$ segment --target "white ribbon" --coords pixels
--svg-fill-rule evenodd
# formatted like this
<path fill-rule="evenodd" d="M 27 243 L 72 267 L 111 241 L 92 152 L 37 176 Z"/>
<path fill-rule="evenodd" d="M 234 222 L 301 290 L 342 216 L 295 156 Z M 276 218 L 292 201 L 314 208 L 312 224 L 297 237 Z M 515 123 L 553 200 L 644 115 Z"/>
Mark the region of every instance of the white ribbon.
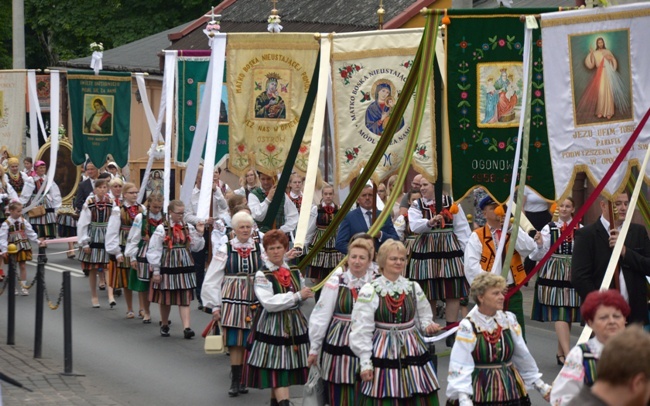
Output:
<path fill-rule="evenodd" d="M 91 59 L 90 67 L 94 70 L 96 76 L 97 74 L 98 76 L 100 69 L 101 71 L 103 67 L 102 64 L 103 52 L 99 51 L 93 51 Z"/>
<path fill-rule="evenodd" d="M 164 207 L 166 210 L 169 204 L 171 167 L 171 146 L 174 103 L 174 93 L 173 89 L 176 73 L 176 65 L 177 51 L 165 51 L 164 84 L 167 90 L 166 94 L 165 117 L 165 139 L 164 178 L 163 188 L 164 198 Z"/>
<path fill-rule="evenodd" d="M 202 108 L 206 103 L 209 107 L 208 114 L 208 123 L 207 140 L 205 152 L 204 169 L 201 184 L 198 206 L 196 215 L 200 219 L 205 219 L 211 217 L 210 208 L 212 190 L 214 166 L 217 148 L 220 111 L 222 92 L 222 81 L 224 70 L 226 43 L 226 34 L 217 33 L 211 39 L 211 54 L 208 71 L 210 72 L 201 104 Z"/>
<path fill-rule="evenodd" d="M 50 72 L 50 137 L 50 162 L 47 174 L 47 182 L 44 193 L 46 196 L 52 185 L 57 166 L 57 161 L 59 145 L 60 102 L 60 77 L 58 69 Z"/>
<path fill-rule="evenodd" d="M 157 120 L 154 120 L 153 113 L 148 99 L 143 73 L 136 73 L 136 83 L 137 83 L 148 124 L 152 139 L 152 144 L 149 152 L 149 156 L 144 175 L 141 180 L 141 184 L 138 196 L 138 201 L 142 201 L 145 194 L 147 185 L 154 159 L 154 155 L 160 139 L 162 139 L 161 131 L 163 119 L 164 119 L 166 110 L 166 102 L 167 84 L 165 80 L 163 81 L 160 104 Z"/>
<path fill-rule="evenodd" d="M 45 135 L 46 133 L 39 102 L 38 101 L 36 81 L 36 75 L 34 70 L 29 70 L 27 78 L 28 80 L 28 95 L 30 110 L 29 114 L 30 128 L 30 138 L 31 154 L 35 157 L 39 150 L 39 135 L 37 125 L 40 125 L 41 132 Z"/>

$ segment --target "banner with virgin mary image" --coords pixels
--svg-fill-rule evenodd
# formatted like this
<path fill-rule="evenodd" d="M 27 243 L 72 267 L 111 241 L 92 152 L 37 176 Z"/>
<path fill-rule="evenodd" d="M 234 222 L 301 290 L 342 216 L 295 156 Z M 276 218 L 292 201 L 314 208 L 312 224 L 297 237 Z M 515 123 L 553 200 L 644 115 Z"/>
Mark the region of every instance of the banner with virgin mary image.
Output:
<path fill-rule="evenodd" d="M 107 155 L 111 154 L 119 167 L 127 166 L 129 153 L 130 118 L 131 106 L 131 73 L 108 72 L 102 71 L 100 75 L 95 75 L 93 71 L 69 71 L 67 76 L 73 139 L 72 161 L 78 165 L 85 163 L 87 154 L 94 165 L 99 168 L 105 164 Z"/>
<path fill-rule="evenodd" d="M 548 119 L 554 178 L 558 197 L 570 194 L 576 172 L 584 171 L 593 184 L 599 183 L 650 106 L 650 93 L 647 88 L 650 81 L 650 49 L 647 44 L 650 37 L 650 3 L 640 3 L 631 5 L 542 14 L 542 38 L 545 44 L 554 44 L 544 48 L 544 59 L 555 61 L 544 66 L 544 76 L 553 80 L 547 82 L 547 109 Z M 646 128 L 640 135 L 622 165 L 605 187 L 604 195 L 611 195 L 623 190 L 632 166 L 640 166 L 650 141 L 650 129 Z M 645 180 L 649 180 L 650 173 L 645 173 Z"/>
<path fill-rule="evenodd" d="M 334 34 L 332 41 L 332 69 L 336 164 L 336 178 L 340 187 L 345 187 L 358 175 L 370 158 L 378 141 L 391 118 L 391 114 L 411 69 L 424 29 L 406 29 L 339 34 Z M 433 180 L 436 176 L 435 167 L 435 116 L 433 106 L 433 82 L 425 106 L 425 114 L 415 151 L 407 151 L 413 154 L 412 164 L 415 170 Z M 414 104 L 410 102 L 391 143 L 371 178 L 377 183 L 396 173 L 404 159 L 406 141 L 411 131 L 410 127 Z"/>
<path fill-rule="evenodd" d="M 470 193 L 477 186 L 482 186 L 498 201 L 503 202 L 509 198 L 513 167 L 521 164 L 514 161 L 521 115 L 524 80 L 523 55 L 525 25 L 519 19 L 522 14 L 532 14 L 551 10 L 547 9 L 514 9 L 500 8 L 497 15 L 493 9 L 479 10 L 458 10 L 449 13 L 450 22 L 447 26 L 447 84 L 446 89 L 452 171 L 451 175 L 453 196 L 458 200 Z M 530 135 L 528 160 L 529 166 L 526 183 L 542 197 L 552 200 L 554 196 L 548 144 L 545 93 L 544 88 L 549 76 L 543 75 L 542 43 L 539 30 L 534 30 L 533 35 L 533 64 Z"/>
<path fill-rule="evenodd" d="M 318 56 L 319 44 L 312 34 L 303 33 L 261 34 L 235 33 L 228 35 L 226 68 L 229 104 L 229 170 L 239 176 L 243 176 L 251 167 L 273 177 L 282 172 L 305 102 Z M 302 173 L 306 172 L 312 122 L 312 117 L 294 165 L 296 170 Z"/>
<path fill-rule="evenodd" d="M 22 152 L 22 145 L 25 135 L 26 111 L 26 71 L 0 71 L 0 146 L 1 162 L 10 157 L 20 156 Z"/>

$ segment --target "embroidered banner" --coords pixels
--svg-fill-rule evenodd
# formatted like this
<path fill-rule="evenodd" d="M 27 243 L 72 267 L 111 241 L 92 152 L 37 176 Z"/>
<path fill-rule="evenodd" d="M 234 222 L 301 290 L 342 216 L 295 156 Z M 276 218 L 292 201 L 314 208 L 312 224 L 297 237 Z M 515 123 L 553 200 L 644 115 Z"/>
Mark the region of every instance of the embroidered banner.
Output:
<path fill-rule="evenodd" d="M 447 28 L 447 89 L 449 133 L 452 160 L 452 194 L 459 200 L 467 195 L 476 186 L 484 186 L 499 202 L 508 199 L 522 105 L 524 24 L 519 20 L 520 15 L 550 10 L 533 10 L 499 9 L 499 16 L 479 13 L 450 15 L 451 22 Z M 551 174 L 545 110 L 545 100 L 542 47 L 539 30 L 534 33 L 530 142 L 529 170 L 526 183 L 547 199 L 555 199 Z"/>
<path fill-rule="evenodd" d="M 393 110 L 412 67 L 416 51 L 422 37 L 423 29 L 408 29 L 334 35 L 332 42 L 332 68 L 336 163 L 336 178 L 341 188 L 349 185 L 368 161 L 390 119 Z M 435 133 L 432 86 L 428 91 L 425 106 L 425 115 L 413 155 L 412 164 L 415 169 L 432 180 L 436 178 L 435 159 Z M 396 173 L 404 161 L 406 143 L 411 130 L 414 103 L 410 102 L 391 143 L 371 177 L 377 183 Z"/>
<path fill-rule="evenodd" d="M 6 152 L 11 156 L 20 156 L 22 153 L 22 142 L 25 136 L 26 116 L 26 71 L 0 71 L 0 146 L 6 146 Z"/>
<path fill-rule="evenodd" d="M 177 70 L 177 83 L 178 87 L 177 96 L 177 148 L 176 159 L 177 163 L 186 163 L 190 155 L 192 143 L 196 129 L 200 106 L 206 82 L 210 56 L 207 50 L 207 56 L 185 56 L 186 51 L 179 51 Z M 224 82 L 220 106 L 218 140 L 215 162 L 218 166 L 226 158 L 228 151 L 228 134 L 229 130 L 228 117 L 228 101 L 226 84 Z M 225 73 L 223 79 L 225 82 Z"/>
<path fill-rule="evenodd" d="M 86 160 L 86 154 L 98 168 L 105 164 L 107 155 L 111 154 L 118 166 L 123 167 L 128 164 L 130 126 L 131 94 L 131 73 L 103 72 L 97 76 L 91 71 L 69 71 L 67 76 L 72 124 L 73 146 L 72 161 L 79 166 Z"/>
<path fill-rule="evenodd" d="M 548 115 L 553 118 L 549 123 L 549 131 L 552 135 L 551 144 L 553 175 L 558 196 L 570 195 L 576 172 L 584 171 L 592 184 L 598 184 L 632 133 L 650 104 L 648 85 L 650 81 L 650 52 L 645 52 L 650 34 L 650 6 L 646 2 L 631 5 L 546 14 L 542 17 L 542 37 L 545 44 L 555 44 L 544 48 L 544 59 L 556 61 L 544 67 L 544 76 L 554 78 L 547 85 Z M 624 189 L 632 166 L 639 166 L 650 141 L 650 131 L 644 130 L 620 167 L 605 187 L 604 194 L 608 196 Z M 645 173 L 646 182 L 650 173 Z"/>
<path fill-rule="evenodd" d="M 282 169 L 299 121 L 314 70 L 319 46 L 312 34 L 237 34 L 228 34 L 227 55 L 227 71 L 230 108 L 229 169 L 238 176 L 242 176 L 252 167 L 269 175 L 277 175 Z M 294 165 L 299 172 L 306 172 L 312 122 L 312 117 Z"/>

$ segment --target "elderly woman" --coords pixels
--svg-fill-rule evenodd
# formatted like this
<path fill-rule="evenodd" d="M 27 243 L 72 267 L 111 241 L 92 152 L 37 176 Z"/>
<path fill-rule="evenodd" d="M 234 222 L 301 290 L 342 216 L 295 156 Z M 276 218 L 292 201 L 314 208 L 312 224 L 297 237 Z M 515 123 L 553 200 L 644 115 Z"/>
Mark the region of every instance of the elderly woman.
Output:
<path fill-rule="evenodd" d="M 630 312 L 630 307 L 618 291 L 614 290 L 594 291 L 587 295 L 581 307 L 581 313 L 582 317 L 593 331 L 594 337 L 582 344 L 575 346 L 568 354 L 564 365 L 554 383 L 551 393 L 551 404 L 555 406 L 568 404 L 580 391 L 584 385 L 592 386 L 596 378 L 596 366 L 604 346 L 611 337 L 625 328 L 626 318 Z"/>
<path fill-rule="evenodd" d="M 410 281 L 402 276 L 406 263 L 406 249 L 400 241 L 388 240 L 380 248 L 377 259 L 381 276 L 366 284 L 360 291 L 352 312 L 352 321 L 349 339 L 350 348 L 360 360 L 360 374 L 362 381 L 359 405 L 438 405 L 437 391 L 439 386 L 433 363 L 420 331 L 430 335 L 440 330 L 440 326 L 434 322 L 430 305 L 419 284 Z"/>
<path fill-rule="evenodd" d="M 300 308 L 301 303 L 314 295 L 312 290 L 304 286 L 304 281 L 298 269 L 290 269 L 284 258 L 290 244 L 286 234 L 279 230 L 271 230 L 264 234 L 263 245 L 267 255 L 263 268 L 256 272 L 254 286 L 255 294 L 263 308 L 256 321 L 254 334 L 250 335 L 247 345 L 247 363 L 245 367 L 244 376 L 247 386 L 260 389 L 272 388 L 271 405 L 289 406 L 289 385 L 305 385 L 308 375 L 307 361 L 309 348 L 308 324 Z"/>
<path fill-rule="evenodd" d="M 308 361 L 310 366 L 317 363 L 318 356 L 322 349 L 321 362 L 321 375 L 327 386 L 327 391 L 329 398 L 328 404 L 334 405 L 353 406 L 357 404 L 356 397 L 359 387 L 359 360 L 349 348 L 350 344 L 349 336 L 352 308 L 357 299 L 359 290 L 367 283 L 371 282 L 377 275 L 371 266 L 374 254 L 374 242 L 364 239 L 357 239 L 348 246 L 348 258 L 345 272 L 339 268 L 328 280 L 324 286 L 323 291 L 317 304 L 311 314 L 309 324 L 309 333 L 311 346 Z"/>
<path fill-rule="evenodd" d="M 260 302 L 255 297 L 252 278 L 262 266 L 262 257 L 264 251 L 261 245 L 252 238 L 252 232 L 255 222 L 249 213 L 241 211 L 232 216 L 232 225 L 235 236 L 225 244 L 221 245 L 215 253 L 205 277 L 202 292 L 202 299 L 205 307 L 210 308 L 215 322 L 220 320 L 223 328 L 222 334 L 225 338 L 225 345 L 229 347 L 231 367 L 231 386 L 228 393 L 231 398 L 249 392 L 241 383 L 244 346 L 247 341 L 253 319 Z"/>
<path fill-rule="evenodd" d="M 526 387 L 534 386 L 547 401 L 551 388 L 541 380 L 541 374 L 523 339 L 521 329 L 514 314 L 503 310 L 506 282 L 504 278 L 490 273 L 483 273 L 475 278 L 471 286 L 470 296 L 477 304 L 461 322 L 451 354 L 448 379 L 447 397 L 454 400 L 451 404 L 468 405 L 531 405 Z"/>

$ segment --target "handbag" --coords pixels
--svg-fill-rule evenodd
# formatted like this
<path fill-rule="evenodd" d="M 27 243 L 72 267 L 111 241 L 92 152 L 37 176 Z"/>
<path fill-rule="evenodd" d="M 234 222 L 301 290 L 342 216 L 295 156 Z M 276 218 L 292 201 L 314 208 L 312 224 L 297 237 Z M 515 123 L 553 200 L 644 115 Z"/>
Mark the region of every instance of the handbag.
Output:
<path fill-rule="evenodd" d="M 38 205 L 29 210 L 27 213 L 30 218 L 42 217 L 46 214 L 46 210 L 44 206 L 42 205 Z"/>
<path fill-rule="evenodd" d="M 202 334 L 205 338 L 204 346 L 204 350 L 206 354 L 219 354 L 224 353 L 225 349 L 223 338 L 220 327 L 219 323 L 212 320 L 208 325 L 204 331 L 204 334 Z"/>
<path fill-rule="evenodd" d="M 320 369 L 315 365 L 311 365 L 307 382 L 304 386 L 302 406 L 325 406 L 324 385 L 320 373 Z"/>

